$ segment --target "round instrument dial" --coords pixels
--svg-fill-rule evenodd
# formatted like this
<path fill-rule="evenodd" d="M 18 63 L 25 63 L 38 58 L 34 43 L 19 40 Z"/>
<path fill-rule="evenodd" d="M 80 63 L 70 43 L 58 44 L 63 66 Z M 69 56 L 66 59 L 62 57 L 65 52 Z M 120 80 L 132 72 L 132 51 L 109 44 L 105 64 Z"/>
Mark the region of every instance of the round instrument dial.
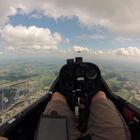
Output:
<path fill-rule="evenodd" d="M 97 72 L 93 69 L 91 69 L 87 71 L 86 74 L 87 77 L 92 80 L 96 78 L 97 76 Z"/>

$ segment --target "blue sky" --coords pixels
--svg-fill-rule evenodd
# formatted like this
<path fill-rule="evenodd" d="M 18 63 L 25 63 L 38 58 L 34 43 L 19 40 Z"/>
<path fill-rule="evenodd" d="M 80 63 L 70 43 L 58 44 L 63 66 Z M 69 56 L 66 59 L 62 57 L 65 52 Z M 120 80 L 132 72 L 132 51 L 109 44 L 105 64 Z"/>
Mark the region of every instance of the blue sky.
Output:
<path fill-rule="evenodd" d="M 46 1 L 42 0 L 30 1 L 23 0 L 15 1 L 6 0 L 2 2 L 1 7 L 0 14 L 0 41 L 1 39 L 0 48 L 0 54 L 14 54 L 18 55 L 23 54 L 37 53 L 40 54 L 46 53 L 66 55 L 68 53 L 73 53 L 79 50 L 84 53 L 91 56 L 96 55 L 114 55 L 133 56 L 137 55 L 140 56 L 140 21 L 139 8 L 137 5 L 140 3 L 136 0 L 129 2 L 126 6 L 123 0 L 119 0 L 116 2 L 111 0 L 99 2 L 96 0 L 86 0 L 88 1 L 80 0 L 75 1 L 61 0 L 59 2 L 56 0 L 50 0 Z"/>
<path fill-rule="evenodd" d="M 111 34 L 106 28 L 99 26 L 91 27 L 89 28 L 81 25 L 79 22 L 78 18 L 75 17 L 71 18 L 61 18 L 56 20 L 52 18 L 46 16 L 40 15 L 42 17 L 38 18 L 30 18 L 31 14 L 29 15 L 24 15 L 18 14 L 9 18 L 9 24 L 13 25 L 14 26 L 21 25 L 29 27 L 34 25 L 38 27 L 48 28 L 53 32 L 59 32 L 62 36 L 64 39 L 68 39 L 70 40 L 70 44 L 61 44 L 60 47 L 64 48 L 68 46 L 69 47 L 76 45 L 84 46 L 89 48 L 93 48 L 99 50 L 107 50 L 124 47 L 128 47 L 131 45 L 133 45 L 133 42 L 129 43 L 125 41 L 121 42 L 120 42 L 114 39 L 118 36 L 115 36 Z M 103 38 L 96 38 L 98 36 L 103 36 Z M 95 38 L 93 38 L 93 40 L 91 36 L 95 36 Z"/>

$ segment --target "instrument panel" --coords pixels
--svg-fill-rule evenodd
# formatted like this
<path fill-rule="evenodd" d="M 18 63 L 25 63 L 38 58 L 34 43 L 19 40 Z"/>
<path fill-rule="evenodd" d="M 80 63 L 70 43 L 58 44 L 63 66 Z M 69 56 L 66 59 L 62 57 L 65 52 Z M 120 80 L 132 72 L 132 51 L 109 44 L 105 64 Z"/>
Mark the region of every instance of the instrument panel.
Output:
<path fill-rule="evenodd" d="M 98 90 L 100 85 L 100 81 L 101 75 L 100 70 L 97 65 L 90 63 L 84 62 L 80 62 L 82 63 L 77 63 L 67 64 L 62 67 L 60 71 L 59 76 L 61 90 L 62 90 L 64 95 L 69 96 L 71 96 L 73 94 L 77 95 L 79 97 L 85 96 L 85 94 L 89 96 L 95 95 Z"/>

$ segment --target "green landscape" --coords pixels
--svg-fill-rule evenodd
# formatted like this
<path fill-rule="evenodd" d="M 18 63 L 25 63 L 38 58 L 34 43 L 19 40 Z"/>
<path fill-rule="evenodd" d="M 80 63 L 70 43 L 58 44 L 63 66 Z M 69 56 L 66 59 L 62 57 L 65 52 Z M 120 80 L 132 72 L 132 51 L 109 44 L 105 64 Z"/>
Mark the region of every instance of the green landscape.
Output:
<path fill-rule="evenodd" d="M 42 63 L 38 63 L 34 62 L 36 63 L 30 63 L 12 64 L 4 65 L 0 67 L 0 115 L 6 114 L 6 117 L 5 115 L 1 117 L 0 122 L 2 122 L 19 112 L 16 111 L 18 110 L 15 110 L 11 112 L 9 112 L 13 106 L 19 108 L 19 103 L 22 107 L 26 106 L 27 107 L 39 98 L 45 95 L 58 74 L 59 68 L 59 66 L 55 65 L 46 64 Z M 24 101 L 27 101 L 28 99 L 28 104 L 25 105 Z"/>
<path fill-rule="evenodd" d="M 0 115 L 7 114 L 0 118 L 0 122 L 4 122 L 3 121 L 18 113 L 16 109 L 15 110 L 11 112 L 9 110 L 14 107 L 12 106 L 23 109 L 23 107 L 27 107 L 39 98 L 43 96 L 46 94 L 51 85 L 58 75 L 59 70 L 61 66 L 60 64 L 46 64 L 45 62 L 39 63 L 41 62 L 34 62 L 30 63 L 24 62 L 22 63 L 18 63 L 5 65 L 1 65 L 0 68 Z M 139 72 L 135 72 L 135 73 L 130 70 L 125 70 L 120 68 L 107 65 L 100 65 L 101 72 L 103 77 L 111 89 L 113 93 L 131 103 L 138 108 L 140 108 L 140 81 L 135 79 L 140 79 L 140 74 Z M 25 105 L 24 102 L 27 101 L 28 99 L 28 104 Z"/>
<path fill-rule="evenodd" d="M 140 77 L 140 72 L 134 72 L 130 71 L 119 68 L 114 67 L 110 67 L 104 66 L 106 67 L 101 67 L 102 73 L 103 78 L 105 79 L 110 88 L 112 92 L 118 96 L 119 96 L 124 99 L 128 102 L 132 104 L 138 108 L 140 108 Z"/>

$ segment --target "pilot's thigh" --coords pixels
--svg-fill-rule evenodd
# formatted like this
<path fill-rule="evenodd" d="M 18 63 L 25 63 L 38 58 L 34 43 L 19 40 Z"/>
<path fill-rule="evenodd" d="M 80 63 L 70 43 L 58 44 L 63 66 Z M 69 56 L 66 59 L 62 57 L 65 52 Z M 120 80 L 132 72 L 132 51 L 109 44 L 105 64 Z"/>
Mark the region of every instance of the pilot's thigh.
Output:
<path fill-rule="evenodd" d="M 57 100 L 52 100 L 54 101 L 51 101 L 48 103 L 46 108 L 44 112 L 46 114 L 50 114 L 54 111 L 58 113 L 58 115 L 60 115 L 68 117 L 72 117 L 72 112 L 70 110 L 69 106 L 65 103 L 61 101 Z"/>
<path fill-rule="evenodd" d="M 92 137 L 95 140 L 128 140 L 130 139 L 130 135 L 129 130 L 121 115 L 118 111 L 114 105 L 110 100 L 106 99 L 101 99 L 91 103 L 90 108 L 90 114 L 88 124 L 88 132 Z"/>
<path fill-rule="evenodd" d="M 68 128 L 70 140 L 73 140 L 79 137 L 81 134 L 77 129 L 74 122 L 74 118 L 73 114 L 70 109 L 68 105 L 65 103 L 61 101 L 57 100 L 53 101 L 50 101 L 47 106 L 43 114 L 51 114 L 52 111 L 56 111 L 58 114 L 59 115 L 66 116 L 68 120 Z"/>
<path fill-rule="evenodd" d="M 3 137 L 0 136 L 0 140 L 9 140 L 7 138 Z"/>

